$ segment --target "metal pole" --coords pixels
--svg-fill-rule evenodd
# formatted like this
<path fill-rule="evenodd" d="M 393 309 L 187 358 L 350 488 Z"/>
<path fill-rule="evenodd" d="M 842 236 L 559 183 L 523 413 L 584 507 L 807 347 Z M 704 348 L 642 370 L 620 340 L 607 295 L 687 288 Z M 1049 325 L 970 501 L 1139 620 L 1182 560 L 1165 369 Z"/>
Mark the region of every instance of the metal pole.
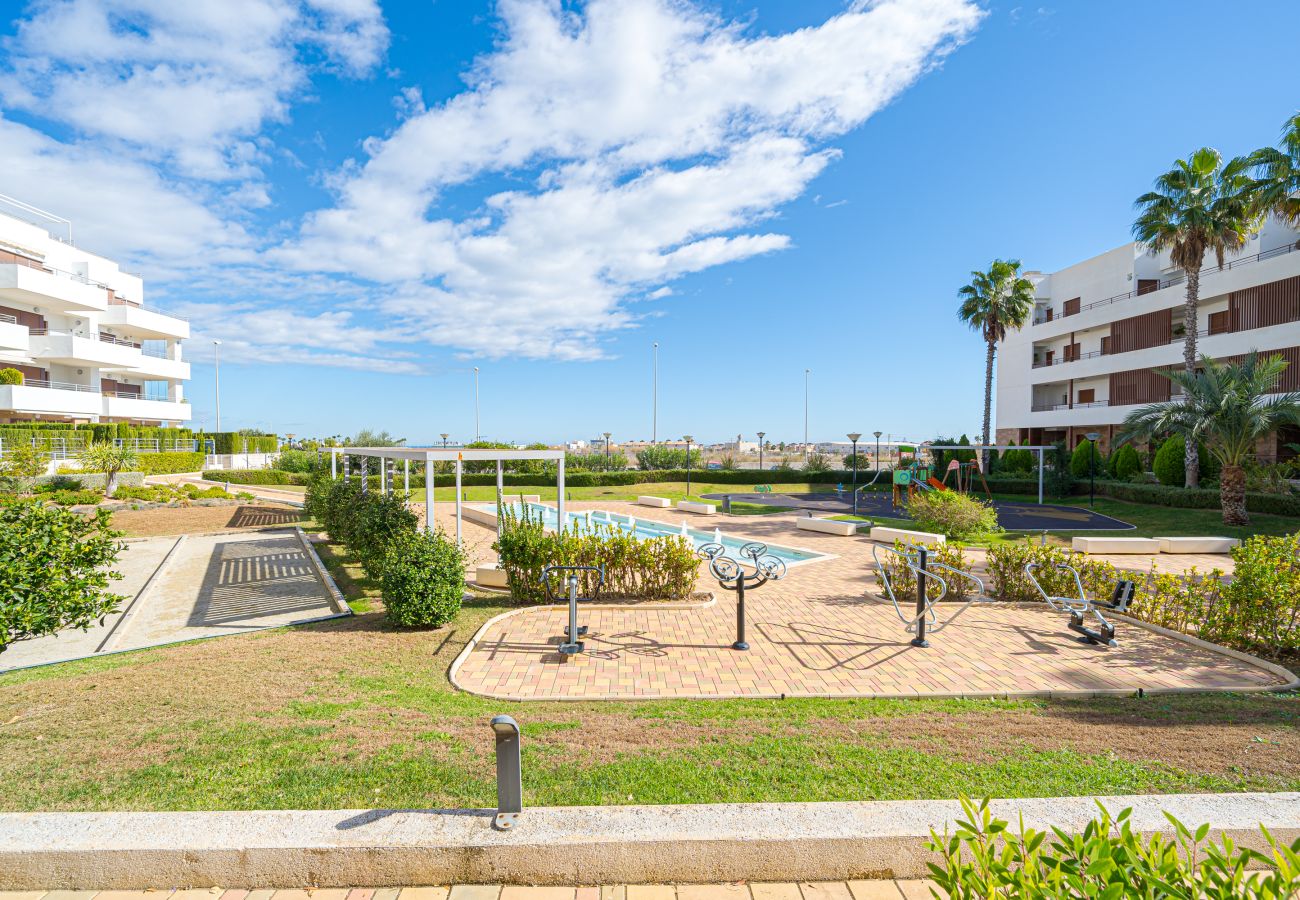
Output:
<path fill-rule="evenodd" d="M 426 530 L 432 533 L 435 529 L 434 522 L 434 494 L 435 486 L 433 461 L 430 454 L 426 454 L 425 462 L 426 466 L 425 475 L 425 483 L 426 499 L 425 504 Z"/>
<path fill-rule="evenodd" d="M 765 432 L 759 431 L 757 435 L 759 439 L 759 469 L 761 472 L 764 468 L 764 462 L 763 455 L 764 457 Z"/>
<path fill-rule="evenodd" d="M 858 513 L 858 497 L 856 489 L 858 469 L 858 462 L 856 449 L 857 441 L 853 440 L 853 478 L 852 482 L 853 490 L 853 515 L 856 517 Z"/>
<path fill-rule="evenodd" d="M 384 457 L 380 457 L 380 488 L 381 494 L 388 494 L 388 460 Z"/>
<path fill-rule="evenodd" d="M 686 497 L 690 498 L 691 474 L 691 465 L 690 450 L 691 442 L 688 437 L 686 440 Z"/>
<path fill-rule="evenodd" d="M 804 440 L 804 459 L 806 465 L 809 451 L 808 445 L 809 439 L 809 383 L 810 369 L 805 369 L 805 417 Z"/>
<path fill-rule="evenodd" d="M 496 462 L 496 479 L 497 501 L 497 534 L 500 538 L 502 523 L 501 507 L 503 499 L 503 461 L 499 459 Z"/>
<path fill-rule="evenodd" d="M 576 648 L 577 652 L 581 652 L 582 646 L 578 640 L 579 634 L 579 628 L 577 622 L 578 577 L 575 572 L 569 576 L 569 610 L 567 635 L 569 644 Z"/>
<path fill-rule="evenodd" d="M 461 518 L 462 508 L 462 473 L 463 461 L 458 456 L 455 467 L 455 532 L 456 542 L 458 547 L 463 546 L 462 539 L 462 522 Z"/>
<path fill-rule="evenodd" d="M 658 382 L 658 342 L 653 342 L 653 379 L 652 422 L 652 444 L 657 444 L 657 404 Z"/>
<path fill-rule="evenodd" d="M 219 384 L 219 348 L 222 341 L 213 339 L 214 351 L 214 385 L 216 416 L 216 432 L 221 433 L 220 391 Z"/>
<path fill-rule="evenodd" d="M 557 531 L 562 534 L 566 528 L 565 509 L 565 460 L 563 456 L 558 459 L 557 476 Z"/>
<path fill-rule="evenodd" d="M 1044 477 L 1043 471 L 1044 465 L 1044 452 L 1040 445 L 1037 451 L 1038 455 L 1038 504 L 1043 505 Z"/>
<path fill-rule="evenodd" d="M 480 413 L 479 390 L 479 368 L 474 366 L 475 411 L 475 440 L 478 441 L 481 435 L 480 428 Z"/>
<path fill-rule="evenodd" d="M 733 645 L 733 649 L 744 651 L 748 650 L 750 645 L 746 642 L 745 621 L 745 577 L 742 568 L 737 587 L 737 638 Z"/>
<path fill-rule="evenodd" d="M 522 792 L 520 734 L 519 725 L 510 716 L 500 715 L 493 718 L 490 724 L 495 734 L 498 808 L 493 824 L 497 829 L 506 830 L 514 826 L 522 812 Z"/>
<path fill-rule="evenodd" d="M 914 646 L 924 648 L 929 646 L 926 636 L 927 579 L 925 574 L 927 563 L 927 549 L 923 546 L 918 548 L 917 600 L 916 609 L 917 613 L 916 630 L 916 635 L 910 643 Z"/>

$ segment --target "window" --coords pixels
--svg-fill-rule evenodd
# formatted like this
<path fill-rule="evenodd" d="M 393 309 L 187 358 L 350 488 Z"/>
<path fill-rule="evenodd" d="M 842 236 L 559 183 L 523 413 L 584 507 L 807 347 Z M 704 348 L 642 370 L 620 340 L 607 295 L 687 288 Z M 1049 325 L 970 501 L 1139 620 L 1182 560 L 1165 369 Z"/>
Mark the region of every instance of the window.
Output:
<path fill-rule="evenodd" d="M 1077 297 L 1067 301 L 1063 305 L 1063 317 L 1079 314 L 1080 310 L 1081 298 Z"/>
<path fill-rule="evenodd" d="M 1227 333 L 1230 331 L 1230 310 L 1224 310 L 1219 312 L 1211 313 L 1209 317 L 1209 334 L 1213 335 Z"/>
<path fill-rule="evenodd" d="M 1111 353 L 1112 340 L 1111 336 L 1107 335 L 1101 337 L 1100 344 L 1100 351 L 1102 355 L 1107 355 Z"/>
<path fill-rule="evenodd" d="M 1095 402 L 1095 389 L 1089 388 L 1091 389 L 1079 389 L 1078 394 L 1077 403 L 1082 404 L 1089 404 Z"/>
<path fill-rule="evenodd" d="M 1138 284 L 1136 294 L 1140 295 L 1152 292 L 1159 289 L 1159 279 L 1138 279 Z"/>

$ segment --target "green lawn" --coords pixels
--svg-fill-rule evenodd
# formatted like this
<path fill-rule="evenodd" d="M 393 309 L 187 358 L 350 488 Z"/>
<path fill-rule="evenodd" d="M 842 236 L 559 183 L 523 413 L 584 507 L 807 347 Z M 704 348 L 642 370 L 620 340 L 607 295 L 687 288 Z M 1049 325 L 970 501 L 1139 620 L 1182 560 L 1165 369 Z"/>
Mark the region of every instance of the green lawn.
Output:
<path fill-rule="evenodd" d="M 394 631 L 385 624 L 375 589 L 339 551 L 324 546 L 322 556 L 361 615 L 343 620 L 137 652 L 0 676 L 0 809 L 207 809 L 492 806 L 494 795 L 489 717 L 506 711 L 523 724 L 525 801 L 530 804 L 655 803 L 936 798 L 960 794 L 1009 796 L 1186 791 L 1300 790 L 1300 696 L 1191 695 L 1082 701 L 888 700 L 683 701 L 519 704 L 482 699 L 453 690 L 445 673 L 465 642 L 485 620 L 507 608 L 499 596 L 472 598 L 453 625 L 436 631 Z"/>

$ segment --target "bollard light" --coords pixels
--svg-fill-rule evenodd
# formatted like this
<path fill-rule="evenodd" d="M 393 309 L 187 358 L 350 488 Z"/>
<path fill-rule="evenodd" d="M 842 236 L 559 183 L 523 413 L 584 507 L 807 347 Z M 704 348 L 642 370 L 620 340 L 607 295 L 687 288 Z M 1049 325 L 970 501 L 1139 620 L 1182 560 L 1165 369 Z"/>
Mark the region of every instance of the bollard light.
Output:
<path fill-rule="evenodd" d="M 522 792 L 520 730 L 516 721 L 508 715 L 498 715 L 491 719 L 490 726 L 495 734 L 498 806 L 493 826 L 501 830 L 508 830 L 516 824 L 522 812 Z"/>

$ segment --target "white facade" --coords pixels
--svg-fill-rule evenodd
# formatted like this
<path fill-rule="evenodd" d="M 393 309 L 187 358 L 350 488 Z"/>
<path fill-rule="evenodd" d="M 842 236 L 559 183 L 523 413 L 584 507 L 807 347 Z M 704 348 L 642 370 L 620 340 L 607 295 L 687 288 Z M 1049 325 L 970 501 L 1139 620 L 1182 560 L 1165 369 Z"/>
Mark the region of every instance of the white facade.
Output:
<path fill-rule="evenodd" d="M 190 366 L 182 359 L 182 343 L 189 335 L 189 324 L 183 318 L 144 306 L 142 278 L 122 271 L 117 263 L 61 240 L 41 226 L 0 212 L 0 368 L 15 368 L 24 374 L 23 385 L 0 385 L 0 422 L 44 421 L 89 422 L 125 422 L 154 425 L 182 424 L 192 419 L 189 404 L 184 401 L 184 383 L 190 377 Z"/>
<path fill-rule="evenodd" d="M 1125 417 L 1137 408 L 1169 397 L 1169 381 L 1155 373 L 1182 366 L 1185 284 L 1181 271 L 1172 266 L 1166 253 L 1152 255 L 1137 243 L 1130 243 L 1052 274 L 1026 273 L 1036 286 L 1037 300 L 1032 323 L 1012 334 L 999 346 L 997 364 L 996 423 L 999 443 L 1012 440 L 1037 444 L 1064 439 L 1071 448 L 1089 432 L 1100 432 L 1102 447 L 1107 450 Z M 1198 352 L 1220 360 L 1256 350 L 1283 353 L 1291 363 L 1282 386 L 1291 390 L 1300 380 L 1300 234 L 1270 219 L 1241 253 L 1228 257 L 1222 270 L 1211 256 L 1201 272 L 1198 311 Z M 1279 448 L 1261 448 L 1263 456 L 1274 455 Z"/>

